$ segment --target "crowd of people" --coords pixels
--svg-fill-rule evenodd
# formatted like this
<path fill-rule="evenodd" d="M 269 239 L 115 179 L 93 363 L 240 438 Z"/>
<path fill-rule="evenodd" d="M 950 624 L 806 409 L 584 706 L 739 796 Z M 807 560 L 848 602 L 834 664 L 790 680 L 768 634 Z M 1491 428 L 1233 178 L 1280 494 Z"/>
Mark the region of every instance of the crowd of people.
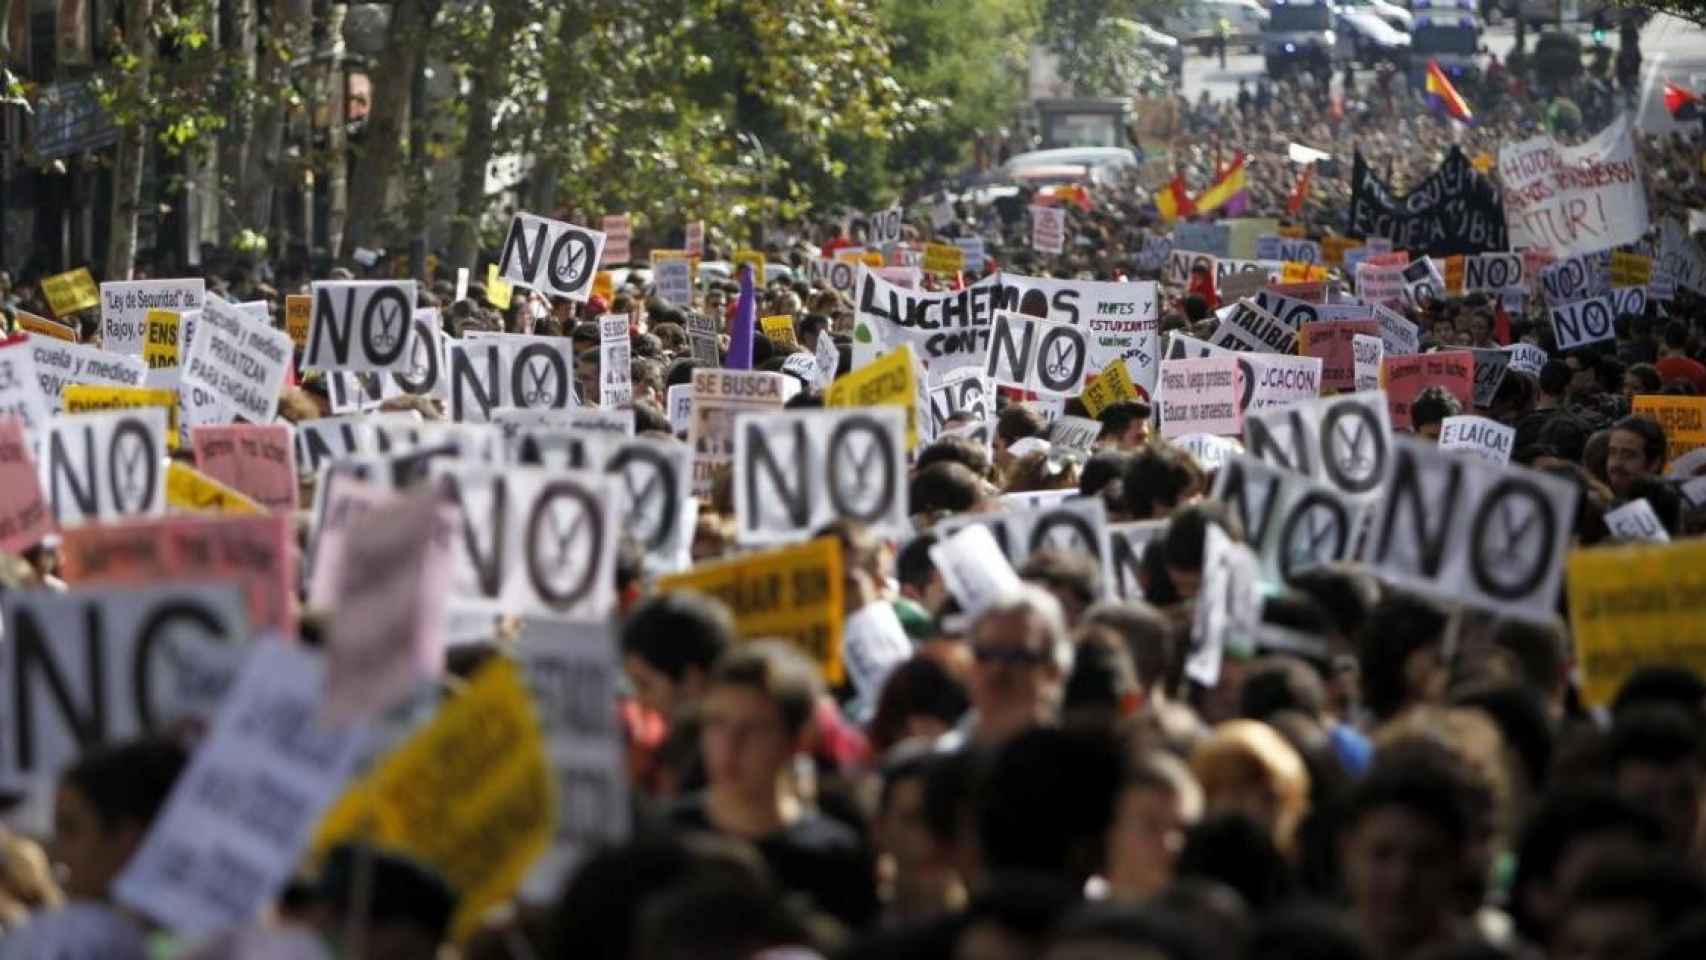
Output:
<path fill-rule="evenodd" d="M 1634 671 L 1605 708 L 1583 701 L 1565 604 L 1551 623 L 1508 618 L 1399 590 L 1353 562 L 1316 567 L 1266 587 L 1258 632 L 1230 639 L 1213 687 L 1184 676 L 1209 527 L 1238 542 L 1246 535 L 1227 505 L 1206 498 L 1214 470 L 1155 434 L 1151 401 L 1131 398 L 1104 407 L 1095 454 L 1063 463 L 1048 454 L 1048 418 L 1022 394 L 1003 390 L 989 447 L 957 436 L 922 445 L 907 469 L 915 538 L 889 541 L 850 521 L 823 528 L 843 555 L 845 615 L 890 606 L 913 646 L 865 704 L 786 642 L 743 637 L 728 606 L 703 594 L 654 591 L 628 543 L 617 560 L 621 730 L 634 811 L 632 835 L 576 863 L 553 903 L 514 903 L 463 944 L 449 943 L 458 892 L 427 866 L 398 851 L 347 845 L 301 867 L 263 916 L 210 942 L 184 943 L 116 904 L 112 886 L 158 815 L 196 744 L 167 734 L 91 746 L 57 778 L 50 836 L 0 830 L 0 958 L 129 957 L 602 957 L 638 960 L 840 957 L 1444 960 L 1543 956 L 1558 960 L 1678 960 L 1706 956 L 1706 681 L 1686 663 L 1652 662 Z M 1706 512 L 1665 475 L 1666 433 L 1630 411 L 1635 394 L 1706 395 L 1706 303 L 1684 288 L 1671 303 L 1619 319 L 1615 342 L 1561 353 L 1539 303 L 1506 320 L 1507 338 L 1548 352 L 1537 377 L 1512 371 L 1482 414 L 1516 429 L 1514 462 L 1567 479 L 1582 493 L 1570 540 L 1578 549 L 1614 545 L 1605 513 L 1645 498 L 1673 541 L 1706 534 Z M 1344 222 L 1353 148 L 1397 185 L 1422 179 L 1454 144 L 1473 156 L 1535 132 L 1536 117 L 1515 108 L 1461 131 L 1407 104 L 1326 101 L 1287 86 L 1246 102 L 1186 104 L 1176 162 L 1204 183 L 1217 153 L 1250 155 L 1251 207 L 1318 236 Z M 507 310 L 477 281 L 460 300 L 446 277 L 421 290 L 451 336 L 501 331 L 564 338 L 581 397 L 599 396 L 600 316 L 629 317 L 635 435 L 679 438 L 664 405 L 669 387 L 693 381 L 692 319 L 713 317 L 727 352 L 741 289 L 733 279 L 702 283 L 691 305 L 669 304 L 638 274 L 585 304 L 518 291 Z M 1020 584 L 968 616 L 931 558 L 944 518 L 1003 509 L 1002 495 L 1060 490 L 1101 500 L 1111 521 L 1165 521 L 1141 560 L 1141 598 L 1118 599 L 1087 555 L 1042 549 L 1019 565 Z M 944 235 L 978 230 L 990 238 L 988 270 L 1111 280 L 1153 279 L 1136 261 L 1150 239 L 1167 234 L 1145 185 L 1128 184 L 1070 208 L 1065 255 L 1030 251 L 1022 212 L 962 205 Z M 849 241 L 837 224 L 782 229 L 767 254 L 797 271 L 762 287 L 756 316 L 792 315 L 795 345 L 754 334 L 751 369 L 794 373 L 784 362 L 832 337 L 843 375 L 852 368 L 853 304 L 807 276 L 806 263 Z M 1698 140 L 1644 139 L 1642 161 L 1654 217 L 1706 206 Z M 1408 307 L 1424 350 L 1499 345 L 1492 300 L 1469 295 Z M 282 324 L 284 294 L 305 292 L 306 272 L 233 261 L 207 278 L 207 290 L 234 302 L 267 301 Z M 738 555 L 727 468 L 701 503 L 690 553 L 695 566 Z M 505 617 L 488 640 L 447 649 L 439 696 L 449 702 L 482 664 L 508 655 L 517 624 Z M 1216 322 L 1202 293 L 1163 287 L 1160 334 L 1206 336 Z M 1320 177 L 1295 219 L 1284 211 L 1298 171 L 1286 156 L 1292 142 L 1334 153 L 1343 175 Z M 66 588 L 45 545 L 6 559 L 4 591 Z M 283 392 L 280 417 L 303 422 L 331 414 L 327 380 L 307 372 Z M 1437 389 L 1413 403 L 1412 430 L 1430 438 L 1463 404 Z M 2 282 L 5 309 L 48 313 L 36 279 Z M 107 953 L 51 953 L 69 923 Z M 443 420 L 441 401 L 404 396 L 385 405 Z M 792 408 L 824 405 L 821 385 L 801 377 Z M 306 610 L 305 643 L 326 634 L 325 611 Z M 315 477 L 305 477 L 299 528 L 308 535 Z M 84 342 L 100 342 L 97 310 L 81 318 Z"/>

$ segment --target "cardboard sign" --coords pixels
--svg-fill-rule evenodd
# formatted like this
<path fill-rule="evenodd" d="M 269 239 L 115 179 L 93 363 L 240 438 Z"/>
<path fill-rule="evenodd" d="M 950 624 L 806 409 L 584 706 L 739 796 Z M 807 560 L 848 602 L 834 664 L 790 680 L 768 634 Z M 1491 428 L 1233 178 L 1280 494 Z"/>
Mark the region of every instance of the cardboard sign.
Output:
<path fill-rule="evenodd" d="M 298 506 L 299 494 L 291 427 L 287 424 L 237 424 L 193 427 L 190 433 L 196 468 L 208 477 L 243 493 L 270 511 L 292 511 Z"/>
<path fill-rule="evenodd" d="M 563 472 L 536 467 L 498 467 L 437 459 L 430 464 L 430 477 L 442 484 L 462 512 L 460 535 L 455 545 L 451 588 L 458 606 L 495 612 L 533 614 L 582 620 L 599 620 L 610 616 L 615 604 L 614 581 L 615 548 L 620 528 L 615 484 L 605 475 L 586 472 Z"/>
<path fill-rule="evenodd" d="M 612 265 L 626 264 L 631 261 L 630 244 L 632 227 L 630 215 L 625 214 L 607 215 L 601 219 L 601 227 L 606 236 L 606 243 L 601 260 L 605 263 Z"/>
<path fill-rule="evenodd" d="M 945 587 L 967 618 L 974 618 L 993 602 L 1019 588 L 1021 581 L 1012 567 L 1006 560 L 989 527 L 974 524 L 963 528 L 951 536 L 945 537 L 928 549 L 930 559 L 942 576 Z"/>
<path fill-rule="evenodd" d="M 201 279 L 175 279 L 111 282 L 100 284 L 103 331 L 102 346 L 106 351 L 133 356 L 142 356 L 145 351 L 145 341 L 152 340 L 149 330 L 154 312 L 181 313 L 185 311 L 201 309 L 206 283 Z"/>
<path fill-rule="evenodd" d="M 312 308 L 309 337 L 302 357 L 304 369 L 368 371 L 409 370 L 412 364 L 411 344 L 416 303 L 416 283 L 412 281 L 317 281 L 312 284 Z"/>
<path fill-rule="evenodd" d="M 0 551 L 14 554 L 38 543 L 53 530 L 52 517 L 41 486 L 40 476 L 21 421 L 11 418 L 0 418 Z"/>
<path fill-rule="evenodd" d="M 71 327 L 36 315 L 20 309 L 15 311 L 14 323 L 17 330 L 75 343 L 78 339 L 77 331 Z"/>
<path fill-rule="evenodd" d="M 1474 408 L 1479 409 L 1490 409 L 1498 390 L 1502 384 L 1510 365 L 1511 354 L 1502 348 L 1482 349 L 1472 347 L 1471 352 L 1475 366 Z"/>
<path fill-rule="evenodd" d="M 298 348 L 304 348 L 308 345 L 312 319 L 314 297 L 309 295 L 292 295 L 285 296 L 285 328 L 293 343 Z M 466 274 L 465 268 L 459 273 Z"/>
<path fill-rule="evenodd" d="M 794 326 L 794 318 L 790 315 L 784 314 L 775 316 L 761 317 L 759 321 L 761 333 L 772 341 L 787 347 L 798 347 L 799 345 Z"/>
<path fill-rule="evenodd" d="M 243 925 L 274 898 L 291 876 L 319 818 L 352 773 L 367 743 L 366 730 L 329 728 L 304 718 L 316 717 L 327 670 L 315 653 L 276 642 L 256 643 L 207 733 L 142 843 L 115 882 L 116 900 L 192 942 Z"/>
<path fill-rule="evenodd" d="M 1189 646 L 1184 669 L 1185 677 L 1211 689 L 1218 684 L 1225 651 L 1233 636 L 1251 636 L 1261 621 L 1261 598 L 1258 581 L 1258 560 L 1248 545 L 1233 542 L 1217 524 L 1207 524 L 1204 533 L 1202 579 L 1194 607 Z"/>
<path fill-rule="evenodd" d="M 1243 431 L 1243 417 L 1238 405 L 1243 389 L 1240 369 L 1235 357 L 1217 356 L 1206 358 L 1162 361 L 1157 393 L 1162 435 L 1170 438 L 1192 433 L 1235 435 Z"/>
<path fill-rule="evenodd" d="M 1089 346 L 1089 369 L 1101 370 L 1117 359 L 1125 363 L 1130 380 L 1147 395 L 1153 390 L 1159 356 L 1159 299 L 1157 286 L 1149 282 L 1104 282 L 1028 277 L 1005 273 L 999 274 L 1001 304 L 1012 304 L 1020 313 L 1069 324 L 1083 331 Z"/>
<path fill-rule="evenodd" d="M 1097 378 L 1086 386 L 1081 396 L 1081 400 L 1091 417 L 1099 417 L 1105 409 L 1117 402 L 1141 399 L 1140 394 L 1131 380 L 1124 360 L 1116 359 L 1100 372 Z"/>
<path fill-rule="evenodd" d="M 1066 215 L 1064 207 L 1053 207 L 1030 205 L 1029 210 L 1032 224 L 1031 247 L 1039 252 L 1052 255 L 1060 255 L 1064 250 L 1066 227 Z"/>
<path fill-rule="evenodd" d="M 256 502 L 241 492 L 223 484 L 178 461 L 169 461 L 166 470 L 166 503 L 175 512 L 251 515 L 265 513 L 264 509 Z"/>
<path fill-rule="evenodd" d="M 511 304 L 513 295 L 513 286 L 501 277 L 498 264 L 488 264 L 486 279 L 486 299 L 491 306 L 501 311 L 508 310 Z"/>
<path fill-rule="evenodd" d="M 1597 135 L 1576 147 L 1564 147 L 1545 134 L 1502 147 L 1498 155 L 1511 248 L 1544 247 L 1564 256 L 1638 242 L 1648 228 L 1647 199 L 1628 117 L 1621 115 Z"/>
<path fill-rule="evenodd" d="M 1257 552 L 1264 578 L 1273 583 L 1288 583 L 1292 574 L 1329 563 L 1353 559 L 1366 503 L 1342 496 L 1335 489 L 1294 471 L 1282 469 L 1247 455 L 1232 456 L 1216 475 L 1211 497 L 1227 506 L 1241 523 L 1247 543 Z"/>
<path fill-rule="evenodd" d="M 961 247 L 954 244 L 926 243 L 924 249 L 924 255 L 922 265 L 925 272 L 940 275 L 954 275 L 966 269 L 966 251 Z"/>
<path fill-rule="evenodd" d="M 571 342 L 561 337 L 540 337 L 517 334 L 495 334 L 449 344 L 450 417 L 453 421 L 480 423 L 491 421 L 495 408 L 566 410 L 576 405 Z"/>
<path fill-rule="evenodd" d="M 517 211 L 512 221 L 497 269 L 498 275 L 506 281 L 553 296 L 562 296 L 583 304 L 589 298 L 606 241 L 606 235 L 602 232 Z"/>
<path fill-rule="evenodd" d="M 288 334 L 241 314 L 215 297 L 208 297 L 187 354 L 183 375 L 184 385 L 202 387 L 223 406 L 256 423 L 271 422 L 277 410 L 280 390 L 294 354 Z"/>
<path fill-rule="evenodd" d="M 692 418 L 688 433 L 695 460 L 695 491 L 708 490 L 712 472 L 716 467 L 732 463 L 735 439 L 735 418 L 738 413 L 755 410 L 780 409 L 786 400 L 788 376 L 779 373 L 722 370 L 718 369 L 695 369 L 693 380 Z"/>
<path fill-rule="evenodd" d="M 1632 413 L 1656 421 L 1664 428 L 1667 444 L 1667 461 L 1675 461 L 1694 450 L 1706 447 L 1706 397 L 1662 395 L 1637 395 L 1632 402 Z"/>
<path fill-rule="evenodd" d="M 532 864 L 551 843 L 555 827 L 557 802 L 538 717 L 517 666 L 499 657 L 484 665 L 457 695 L 443 703 L 430 723 L 413 733 L 335 803 L 321 824 L 313 846 L 320 853 L 343 840 L 360 840 L 407 854 L 438 872 L 459 895 L 449 932 L 452 940 L 464 943 L 479 927 L 489 909 L 512 896 Z"/>
<path fill-rule="evenodd" d="M 1559 351 L 1565 351 L 1615 338 L 1616 308 L 1610 297 L 1603 296 L 1552 306 L 1548 311 Z"/>
<path fill-rule="evenodd" d="M 155 515 L 164 510 L 164 473 L 166 414 L 155 407 L 131 410 L 60 416 L 49 421 L 44 435 L 40 465 L 42 480 L 56 524 L 62 527 L 97 520 L 110 521 L 124 516 Z"/>
<path fill-rule="evenodd" d="M 1306 356 L 1317 357 L 1322 361 L 1321 374 L 1321 387 L 1323 391 L 1347 392 L 1356 390 L 1356 361 L 1354 345 L 1358 336 L 1373 338 L 1378 342 L 1379 321 L 1373 319 L 1358 320 L 1322 321 L 1303 325 L 1299 333 L 1299 352 Z"/>
<path fill-rule="evenodd" d="M 1691 231 L 1675 218 L 1667 217 L 1660 224 L 1658 263 L 1655 267 L 1654 283 L 1660 274 L 1670 279 L 1673 285 L 1706 295 L 1706 252 L 1692 238 Z"/>
<path fill-rule="evenodd" d="M 1247 450 L 1253 458 L 1307 476 L 1351 498 L 1367 499 L 1380 496 L 1392 469 L 1392 426 L 1386 397 L 1377 391 L 1328 397 L 1300 403 L 1284 409 L 1246 415 L 1244 423 Z"/>
<path fill-rule="evenodd" d="M 1352 392 L 1372 391 L 1382 389 L 1382 372 L 1384 356 L 1384 345 L 1381 337 L 1354 334 L 1352 338 L 1353 366 L 1353 377 Z"/>
<path fill-rule="evenodd" d="M 627 315 L 607 314 L 599 319 L 600 332 L 599 406 L 604 409 L 622 410 L 631 409 L 633 405 L 631 346 Z"/>
<path fill-rule="evenodd" d="M 1606 706 L 1630 675 L 1645 665 L 1668 665 L 1706 671 L 1706 618 L 1700 617 L 1700 601 L 1706 594 L 1706 540 L 1693 538 L 1662 545 L 1636 545 L 1572 550 L 1568 559 L 1570 620 L 1585 701 L 1594 706 Z"/>
<path fill-rule="evenodd" d="M 825 393 L 825 406 L 832 408 L 891 406 L 904 410 L 907 450 L 914 449 L 918 443 L 919 427 L 917 420 L 917 386 L 911 348 L 903 345 L 900 349 L 887 354 L 877 360 L 834 381 Z"/>
<path fill-rule="evenodd" d="M 56 413 L 62 411 L 64 390 L 67 385 L 79 383 L 117 386 L 142 387 L 147 376 L 147 369 L 139 358 L 110 353 L 95 347 L 36 337 L 28 339 L 43 397 L 51 410 Z"/>
<path fill-rule="evenodd" d="M 839 411 L 798 411 L 742 414 L 735 422 L 734 465 L 734 501 L 738 542 L 749 546 L 803 541 L 825 525 L 839 519 L 859 520 L 880 534 L 900 536 L 908 531 L 904 414 L 888 406 Z"/>
<path fill-rule="evenodd" d="M 156 407 L 165 411 L 168 419 L 166 439 L 168 450 L 175 450 L 179 444 L 178 425 L 179 400 L 176 391 L 132 387 L 100 386 L 84 384 L 70 384 L 65 387 L 62 399 L 64 412 L 71 414 Z"/>
<path fill-rule="evenodd" d="M 1669 543 L 1671 538 L 1646 498 L 1636 498 L 1605 514 L 1605 521 L 1612 535 L 1620 540 L 1656 543 Z"/>
<path fill-rule="evenodd" d="M 144 324 L 146 336 L 142 346 L 143 359 L 149 370 L 174 368 L 179 366 L 180 360 L 180 313 L 163 310 L 151 310 L 146 314 Z"/>
<path fill-rule="evenodd" d="M 332 414 L 339 414 L 379 408 L 385 400 L 406 396 L 427 396 L 439 398 L 447 403 L 450 399 L 449 349 L 462 342 L 443 333 L 437 309 L 417 310 L 413 323 L 415 333 L 411 339 L 409 368 L 404 372 L 365 372 L 331 371 L 326 378 Z"/>
<path fill-rule="evenodd" d="M 1515 343 L 1504 348 L 1510 355 L 1507 367 L 1508 371 L 1538 377 L 1548 357 L 1544 350 L 1534 345 L 1526 343 Z"/>
<path fill-rule="evenodd" d="M 1047 321 L 1005 311 L 996 311 L 984 373 L 997 383 L 1055 397 L 1067 397 L 1081 394 L 1089 363 L 1089 345 L 1083 332 L 1068 324 Z"/>
<path fill-rule="evenodd" d="M 765 284 L 766 274 L 766 259 L 764 251 L 752 249 L 736 250 L 732 262 L 733 275 L 738 279 L 740 271 L 743 266 L 749 268 L 752 272 L 753 280 L 755 287 L 761 287 Z"/>
<path fill-rule="evenodd" d="M 1411 430 L 1410 405 L 1423 390 L 1431 386 L 1442 386 L 1456 398 L 1464 409 L 1472 409 L 1474 404 L 1474 355 L 1465 349 L 1452 352 L 1397 357 L 1389 356 L 1384 359 L 1384 378 L 1387 396 L 1391 406 L 1391 423 L 1395 429 L 1406 431 Z"/>
<path fill-rule="evenodd" d="M 1517 467 L 1501 467 L 1441 450 L 1425 442 L 1399 437 L 1393 446 L 1392 482 L 1378 502 L 1363 559 L 1370 569 L 1400 586 L 1453 603 L 1461 603 L 1525 619 L 1545 621 L 1553 617 L 1562 578 L 1563 556 L 1569 545 L 1579 493 L 1574 483 L 1548 474 Z"/>
<path fill-rule="evenodd" d="M 788 548 L 745 554 L 732 559 L 696 564 L 689 572 L 658 578 L 658 592 L 692 590 L 725 602 L 734 616 L 737 634 L 741 639 L 778 638 L 788 640 L 819 665 L 826 682 L 835 687 L 846 677 L 842 658 L 843 606 L 843 560 L 838 539 L 825 537 Z"/>
<path fill-rule="evenodd" d="M 1513 450 L 1516 429 L 1484 417 L 1468 415 L 1446 417 L 1442 422 L 1438 443 L 1439 449 L 1448 451 L 1457 450 L 1465 451 L 1493 464 L 1502 466 L 1509 463 Z"/>
<path fill-rule="evenodd" d="M 157 584 L 148 588 L 12 592 L 3 607 L 5 644 L 0 644 L 0 688 L 8 692 L 0 701 L 0 783 L 19 787 L 51 784 L 62 768 L 88 749 L 210 716 L 240 665 L 239 641 L 247 630 L 237 589 L 225 584 Z"/>
<path fill-rule="evenodd" d="M 100 305 L 99 291 L 87 267 L 80 267 L 72 271 L 42 278 L 41 290 L 55 316 L 62 318 Z"/>
<path fill-rule="evenodd" d="M 35 364 L 34 338 L 26 335 L 16 335 L 5 340 L 0 340 L 0 417 L 15 418 L 23 427 L 26 437 L 33 445 L 54 411 L 47 399 L 42 378 L 38 375 Z"/>

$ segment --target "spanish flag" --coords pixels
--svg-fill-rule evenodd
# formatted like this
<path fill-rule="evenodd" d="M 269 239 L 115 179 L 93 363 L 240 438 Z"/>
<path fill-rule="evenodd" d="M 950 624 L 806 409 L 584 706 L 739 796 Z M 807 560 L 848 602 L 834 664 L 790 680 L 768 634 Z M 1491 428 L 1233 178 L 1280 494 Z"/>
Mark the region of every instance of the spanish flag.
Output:
<path fill-rule="evenodd" d="M 1431 105 L 1444 111 L 1447 115 L 1464 123 L 1473 123 L 1473 115 L 1467 103 L 1452 85 L 1435 59 L 1430 58 L 1427 65 L 1425 92 Z"/>
<path fill-rule="evenodd" d="M 1236 216 L 1248 199 L 1245 171 L 1247 155 L 1240 154 L 1217 178 L 1213 184 L 1194 200 L 1196 212 L 1205 213 L 1225 206 L 1229 212 Z"/>
<path fill-rule="evenodd" d="M 1170 222 L 1179 218 L 1192 215 L 1195 211 L 1195 207 L 1188 193 L 1182 172 L 1176 175 L 1165 187 L 1156 192 L 1153 199 L 1162 220 Z"/>

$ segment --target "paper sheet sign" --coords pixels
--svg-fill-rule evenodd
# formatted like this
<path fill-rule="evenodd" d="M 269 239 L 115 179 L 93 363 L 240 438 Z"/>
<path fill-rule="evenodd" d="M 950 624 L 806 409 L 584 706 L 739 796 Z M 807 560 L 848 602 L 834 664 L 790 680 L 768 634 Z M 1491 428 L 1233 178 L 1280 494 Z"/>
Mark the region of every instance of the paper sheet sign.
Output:
<path fill-rule="evenodd" d="M 1664 428 L 1667 444 L 1667 461 L 1673 461 L 1694 450 L 1706 447 L 1706 397 L 1661 395 L 1638 395 L 1632 401 L 1633 414 L 1655 420 Z"/>
<path fill-rule="evenodd" d="M 485 287 L 486 291 L 486 300 L 495 308 L 501 311 L 509 309 L 512 301 L 513 291 L 513 286 L 501 276 L 498 264 L 488 264 Z"/>
<path fill-rule="evenodd" d="M 1706 539 L 1687 539 L 1668 544 L 1589 548 L 1571 551 L 1568 561 L 1568 591 L 1571 625 L 1584 698 L 1592 706 L 1607 706 L 1623 682 L 1639 668 L 1651 665 L 1671 665 L 1706 673 L 1706 621 L 1701 604 L 1706 601 Z"/>
<path fill-rule="evenodd" d="M 8 417 L 0 417 L 0 551 L 16 553 L 37 543 L 53 529 L 52 518 L 46 502 L 35 462 L 21 421 Z"/>
<path fill-rule="evenodd" d="M 1029 209 L 1032 223 L 1031 247 L 1039 252 L 1054 255 L 1062 253 L 1064 249 L 1066 229 L 1066 215 L 1064 207 L 1058 207 L 1031 205 Z"/>
<path fill-rule="evenodd" d="M 303 348 L 307 346 L 312 314 L 313 298 L 308 295 L 293 295 L 285 297 L 285 328 L 296 347 Z"/>
<path fill-rule="evenodd" d="M 175 390 L 83 384 L 71 384 L 64 388 L 63 397 L 64 413 L 71 414 L 152 407 L 164 409 L 167 415 L 166 443 L 169 450 L 178 449 L 178 424 L 179 396 Z"/>
<path fill-rule="evenodd" d="M 42 292 L 56 317 L 64 318 L 81 311 L 100 306 L 99 290 L 86 266 L 68 272 L 43 278 L 41 282 Z"/>
<path fill-rule="evenodd" d="M 159 310 L 149 310 L 145 318 L 145 339 L 142 346 L 142 356 L 149 370 L 177 368 L 180 364 L 180 330 L 181 314 L 173 311 Z"/>
<path fill-rule="evenodd" d="M 719 562 L 698 564 L 690 572 L 658 578 L 657 589 L 662 592 L 690 589 L 726 602 L 735 618 L 737 634 L 743 639 L 778 637 L 790 641 L 819 666 L 827 683 L 838 686 L 844 677 L 841 649 L 843 622 L 843 562 L 839 540 L 822 538 L 793 547 L 750 554 Z"/>
<path fill-rule="evenodd" d="M 1465 451 L 1493 464 L 1504 465 L 1509 463 L 1513 450 L 1516 429 L 1484 417 L 1469 415 L 1445 417 L 1442 422 L 1438 442 L 1440 449 Z"/>
<path fill-rule="evenodd" d="M 100 287 L 103 329 L 102 348 L 109 351 L 134 356 L 144 356 L 146 342 L 152 339 L 149 329 L 155 312 L 179 313 L 201 309 L 205 291 L 205 282 L 200 278 L 177 280 L 146 280 L 102 283 Z"/>
<path fill-rule="evenodd" d="M 444 702 L 431 723 L 415 732 L 333 805 L 321 825 L 313 847 L 320 855 L 339 841 L 359 839 L 408 854 L 437 870 L 460 896 L 449 934 L 461 943 L 477 930 L 489 908 L 511 897 L 534 860 L 550 845 L 556 820 L 555 790 L 537 715 L 516 665 L 500 657 L 484 666 L 458 695 Z"/>
<path fill-rule="evenodd" d="M 789 347 L 795 347 L 799 346 L 794 326 L 794 319 L 791 315 L 784 314 L 772 316 L 761 317 L 759 321 L 761 331 L 767 338 L 776 343 Z"/>
<path fill-rule="evenodd" d="M 1656 514 L 1650 502 L 1645 498 L 1637 498 L 1605 514 L 1605 521 L 1614 538 L 1629 541 L 1665 543 L 1671 540 L 1668 532 Z"/>
<path fill-rule="evenodd" d="M 924 249 L 924 255 L 922 265 L 925 272 L 940 275 L 954 275 L 965 269 L 965 250 L 956 244 L 926 243 Z"/>
<path fill-rule="evenodd" d="M 58 416 L 47 422 L 39 467 L 52 512 L 61 528 L 74 523 L 115 520 L 121 517 L 160 514 L 164 507 L 165 412 L 155 407 Z"/>
<path fill-rule="evenodd" d="M 518 211 L 512 220 L 496 272 L 504 281 L 552 296 L 562 296 L 583 304 L 593 294 L 592 285 L 606 242 L 606 233 Z M 500 309 L 508 309 L 507 296 L 504 304 L 498 305 Z"/>
<path fill-rule="evenodd" d="M 1436 385 L 1445 387 L 1459 402 L 1463 409 L 1472 409 L 1474 404 L 1474 356 L 1467 350 L 1453 352 L 1403 356 L 1387 356 L 1384 360 L 1384 376 L 1388 400 L 1391 406 L 1391 422 L 1394 429 L 1407 431 L 1411 428 L 1410 405 L 1425 388 Z"/>
<path fill-rule="evenodd" d="M 1241 372 L 1236 357 L 1216 356 L 1204 358 L 1162 361 L 1157 394 L 1160 402 L 1162 435 L 1169 438 L 1194 433 L 1236 435 L 1243 430 L 1239 401 L 1242 391 Z"/>
<path fill-rule="evenodd" d="M 1102 411 L 1117 402 L 1140 399 L 1139 392 L 1132 382 L 1124 359 L 1116 359 L 1103 369 L 1097 379 L 1086 386 L 1081 396 L 1081 400 L 1091 417 L 1099 417 Z"/>
<path fill-rule="evenodd" d="M 234 424 L 201 426 L 191 429 L 191 441 L 197 469 L 207 476 L 250 497 L 268 510 L 295 510 L 300 499 L 290 424 Z"/>
<path fill-rule="evenodd" d="M 880 358 L 835 380 L 825 393 L 825 406 L 832 408 L 890 406 L 899 407 L 905 411 L 907 450 L 915 449 L 919 440 L 917 417 L 917 387 L 911 347 L 904 345 Z"/>
<path fill-rule="evenodd" d="M 735 422 L 733 493 L 737 541 L 744 545 L 767 545 L 805 540 L 829 523 L 842 519 L 858 521 L 880 535 L 899 536 L 908 531 L 903 412 L 890 406 L 743 414 Z"/>
<path fill-rule="evenodd" d="M 256 423 L 270 422 L 278 409 L 280 387 L 293 358 L 293 347 L 287 334 L 246 315 L 215 297 L 207 298 L 184 362 L 183 386 L 203 388 L 225 407 Z"/>

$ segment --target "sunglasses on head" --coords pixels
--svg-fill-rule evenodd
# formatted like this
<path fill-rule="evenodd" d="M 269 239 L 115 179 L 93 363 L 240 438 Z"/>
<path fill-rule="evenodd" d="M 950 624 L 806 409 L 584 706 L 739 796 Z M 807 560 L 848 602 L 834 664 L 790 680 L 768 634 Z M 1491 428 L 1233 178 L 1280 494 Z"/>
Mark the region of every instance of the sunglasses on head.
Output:
<path fill-rule="evenodd" d="M 1047 650 L 1032 648 L 1020 648 L 1001 646 L 982 645 L 973 647 L 973 655 L 980 664 L 1005 664 L 1015 666 L 1039 666 L 1049 661 L 1050 656 Z"/>

